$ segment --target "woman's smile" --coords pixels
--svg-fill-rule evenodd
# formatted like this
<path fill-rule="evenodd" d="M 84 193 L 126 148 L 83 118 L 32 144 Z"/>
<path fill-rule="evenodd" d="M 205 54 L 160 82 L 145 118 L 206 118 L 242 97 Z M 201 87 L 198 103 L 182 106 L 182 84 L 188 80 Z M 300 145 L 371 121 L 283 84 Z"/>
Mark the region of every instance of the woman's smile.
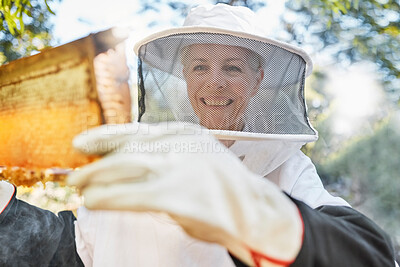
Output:
<path fill-rule="evenodd" d="M 209 96 L 207 97 L 201 97 L 200 100 L 205 106 L 210 107 L 226 107 L 232 104 L 235 101 L 232 99 L 227 97 L 213 96 Z"/>
<path fill-rule="evenodd" d="M 196 44 L 186 47 L 182 57 L 182 62 L 184 66 L 183 72 L 187 85 L 188 95 L 192 106 L 202 125 L 210 129 L 229 130 L 241 130 L 244 125 L 244 114 L 250 100 L 255 94 L 263 77 L 263 73 L 262 68 L 251 66 L 250 59 L 253 55 L 250 51 L 244 48 L 235 46 L 211 44 Z"/>

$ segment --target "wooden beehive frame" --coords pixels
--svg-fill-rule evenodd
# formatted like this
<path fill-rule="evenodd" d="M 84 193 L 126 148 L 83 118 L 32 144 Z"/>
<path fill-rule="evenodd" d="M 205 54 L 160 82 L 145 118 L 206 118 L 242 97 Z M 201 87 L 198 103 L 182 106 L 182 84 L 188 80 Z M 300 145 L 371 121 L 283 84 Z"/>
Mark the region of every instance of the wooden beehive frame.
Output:
<path fill-rule="evenodd" d="M 54 180 L 63 180 L 66 170 L 70 170 L 91 162 L 93 158 L 75 151 L 72 146 L 72 138 L 90 128 L 106 123 L 122 123 L 131 121 L 129 86 L 128 82 L 129 74 L 125 59 L 123 40 L 114 36 L 112 28 L 55 48 L 51 48 L 36 55 L 20 59 L 0 67 L 0 178 L 9 180 L 18 185 L 31 185 L 39 181 Z"/>

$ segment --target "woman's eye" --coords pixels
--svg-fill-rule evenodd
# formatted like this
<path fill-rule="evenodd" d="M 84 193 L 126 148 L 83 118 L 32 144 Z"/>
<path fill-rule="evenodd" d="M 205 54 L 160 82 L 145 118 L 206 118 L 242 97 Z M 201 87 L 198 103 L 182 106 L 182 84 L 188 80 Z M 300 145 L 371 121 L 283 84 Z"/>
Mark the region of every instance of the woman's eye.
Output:
<path fill-rule="evenodd" d="M 227 66 L 225 68 L 226 71 L 233 72 L 241 72 L 241 68 L 237 66 L 231 65 Z"/>
<path fill-rule="evenodd" d="M 203 71 L 207 69 L 207 66 L 205 65 L 197 65 L 193 67 L 193 71 Z"/>

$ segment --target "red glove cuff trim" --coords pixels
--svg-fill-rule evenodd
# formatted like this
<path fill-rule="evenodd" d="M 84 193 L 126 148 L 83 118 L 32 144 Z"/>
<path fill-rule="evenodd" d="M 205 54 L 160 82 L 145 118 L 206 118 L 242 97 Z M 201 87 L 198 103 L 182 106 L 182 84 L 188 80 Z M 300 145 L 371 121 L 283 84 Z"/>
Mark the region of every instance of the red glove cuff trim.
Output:
<path fill-rule="evenodd" d="M 258 252 L 251 249 L 249 249 L 251 256 L 256 267 L 260 267 L 261 265 L 262 260 L 266 260 L 273 263 L 284 266 L 288 266 L 294 262 L 297 256 L 293 259 L 289 261 L 285 260 L 282 260 L 274 258 L 268 256 Z M 300 219 L 301 219 L 302 226 L 301 243 L 303 243 L 304 239 L 304 222 L 301 214 L 299 208 L 298 210 Z"/>

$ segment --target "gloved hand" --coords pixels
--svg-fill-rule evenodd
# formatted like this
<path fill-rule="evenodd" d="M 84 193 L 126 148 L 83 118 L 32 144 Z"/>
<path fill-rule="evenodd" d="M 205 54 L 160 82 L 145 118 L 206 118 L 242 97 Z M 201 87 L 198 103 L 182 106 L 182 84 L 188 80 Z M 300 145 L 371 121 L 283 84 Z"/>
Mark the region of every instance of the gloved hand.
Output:
<path fill-rule="evenodd" d="M 74 141 L 74 146 L 85 153 L 105 155 L 102 159 L 84 167 L 69 176 L 68 183 L 79 188 L 85 198 L 85 205 L 91 209 L 110 209 L 140 211 L 159 211 L 166 212 L 178 222 L 188 234 L 201 240 L 218 243 L 224 246 L 234 255 L 251 266 L 285 266 L 294 261 L 302 245 L 303 226 L 301 216 L 297 208 L 285 194 L 274 184 L 254 174 L 242 165 L 241 161 L 217 140 L 205 129 L 192 125 L 169 122 L 158 126 L 134 123 L 122 125 L 105 125 L 78 136 Z"/>
<path fill-rule="evenodd" d="M 5 181 L 0 181 L 0 215 L 7 206 L 14 193 L 15 189 L 13 185 Z"/>

